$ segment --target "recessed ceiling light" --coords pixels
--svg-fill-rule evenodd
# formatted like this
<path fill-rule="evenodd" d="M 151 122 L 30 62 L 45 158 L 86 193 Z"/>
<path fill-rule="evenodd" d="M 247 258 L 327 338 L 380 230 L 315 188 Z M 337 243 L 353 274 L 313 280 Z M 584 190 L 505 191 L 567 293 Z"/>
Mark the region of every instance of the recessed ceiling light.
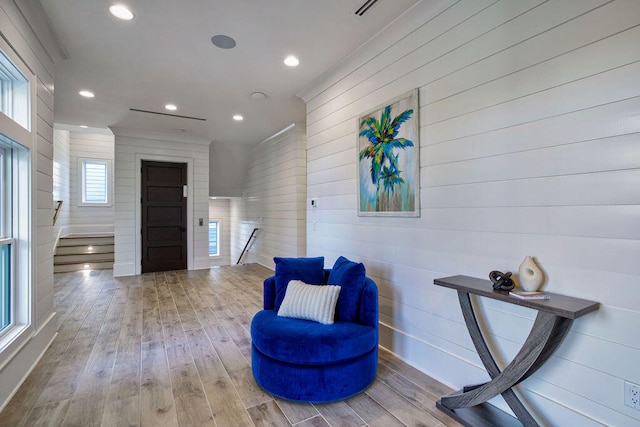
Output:
<path fill-rule="evenodd" d="M 236 45 L 236 41 L 232 38 L 226 35 L 214 35 L 211 40 L 214 45 L 219 48 L 224 49 L 231 49 L 235 47 Z"/>
<path fill-rule="evenodd" d="M 78 93 L 81 95 L 81 96 L 89 98 L 93 98 L 95 96 L 93 92 L 87 90 L 83 90 Z"/>
<path fill-rule="evenodd" d="M 177 106 L 173 104 L 167 104 L 166 106 L 165 104 L 165 109 L 172 111 L 173 111 L 177 110 Z"/>
<path fill-rule="evenodd" d="M 114 4 L 109 7 L 110 13 L 117 18 L 123 20 L 132 20 L 134 17 L 134 15 L 128 7 L 122 4 Z"/>
<path fill-rule="evenodd" d="M 254 99 L 259 100 L 264 99 L 266 98 L 266 94 L 262 92 L 257 91 L 252 93 L 251 94 L 251 98 Z"/>
<path fill-rule="evenodd" d="M 298 58 L 292 55 L 285 57 L 284 63 L 288 66 L 293 67 L 299 65 L 299 61 Z"/>
<path fill-rule="evenodd" d="M 233 116 L 233 119 L 237 121 L 241 121 L 243 120 L 243 116 L 238 114 L 237 114 Z"/>
<path fill-rule="evenodd" d="M 79 125 L 78 127 L 81 128 L 86 129 L 89 127 L 86 125 Z"/>

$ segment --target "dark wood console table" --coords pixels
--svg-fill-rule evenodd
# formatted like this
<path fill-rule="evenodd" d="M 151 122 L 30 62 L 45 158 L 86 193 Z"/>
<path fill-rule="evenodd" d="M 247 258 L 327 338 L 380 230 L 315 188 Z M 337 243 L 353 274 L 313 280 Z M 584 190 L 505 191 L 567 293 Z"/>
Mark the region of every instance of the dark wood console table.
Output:
<path fill-rule="evenodd" d="M 437 403 L 438 408 L 466 426 L 540 426 L 515 394 L 512 387 L 532 375 L 552 354 L 568 332 L 574 319 L 597 310 L 600 303 L 551 293 L 549 300 L 527 300 L 514 297 L 505 291 L 494 291 L 490 281 L 464 276 L 453 276 L 434 280 L 434 284 L 456 290 L 466 325 L 479 356 L 492 380 L 484 384 L 465 387 L 461 390 L 441 398 Z M 518 353 L 505 369 L 501 371 L 489 349 L 479 327 L 477 318 L 470 297 L 470 293 L 538 310 L 537 315 L 529 335 Z M 517 419 L 486 402 L 500 393 L 517 417 Z"/>

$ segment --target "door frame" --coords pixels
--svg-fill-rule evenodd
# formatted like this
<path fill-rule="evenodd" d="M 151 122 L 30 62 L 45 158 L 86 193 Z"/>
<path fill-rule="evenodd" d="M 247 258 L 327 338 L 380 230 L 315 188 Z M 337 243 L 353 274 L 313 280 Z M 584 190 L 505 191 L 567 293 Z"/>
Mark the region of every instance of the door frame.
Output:
<path fill-rule="evenodd" d="M 142 268 L 141 264 L 142 260 L 142 238 L 141 234 L 142 224 L 141 206 L 142 190 L 141 192 L 142 179 L 141 174 L 142 160 L 151 161 L 156 161 L 172 163 L 187 163 L 187 265 L 187 269 L 191 271 L 194 267 L 194 258 L 193 243 L 194 239 L 193 222 L 193 186 L 194 178 L 193 174 L 194 158 L 185 157 L 167 156 L 137 153 L 135 156 L 135 207 L 135 228 L 134 232 L 135 238 L 135 274 L 140 276 Z"/>

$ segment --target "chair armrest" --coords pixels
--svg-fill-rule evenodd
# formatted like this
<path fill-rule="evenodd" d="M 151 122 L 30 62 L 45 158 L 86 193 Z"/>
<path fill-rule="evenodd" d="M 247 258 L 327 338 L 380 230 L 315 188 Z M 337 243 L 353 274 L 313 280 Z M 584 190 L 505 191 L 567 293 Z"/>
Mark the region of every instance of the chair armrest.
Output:
<path fill-rule="evenodd" d="M 365 286 L 362 291 L 360 303 L 360 323 L 370 326 L 378 327 L 378 291 L 375 282 L 367 277 L 365 280 Z"/>
<path fill-rule="evenodd" d="M 276 287 L 275 280 L 275 276 L 271 276 L 264 280 L 263 293 L 264 297 L 263 304 L 263 308 L 266 310 L 270 310 L 274 309 L 275 303 Z"/>

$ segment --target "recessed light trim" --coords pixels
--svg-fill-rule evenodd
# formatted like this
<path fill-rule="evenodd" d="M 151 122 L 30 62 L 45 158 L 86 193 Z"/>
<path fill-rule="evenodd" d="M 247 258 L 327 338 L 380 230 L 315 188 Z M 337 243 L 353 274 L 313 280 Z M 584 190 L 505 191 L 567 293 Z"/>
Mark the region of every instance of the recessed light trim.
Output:
<path fill-rule="evenodd" d="M 175 111 L 177 110 L 177 106 L 173 104 L 167 104 L 165 105 L 165 109 L 166 109 L 170 111 Z"/>
<path fill-rule="evenodd" d="M 262 92 L 257 91 L 252 93 L 251 94 L 251 98 L 257 100 L 261 100 L 266 98 L 266 94 Z"/>
<path fill-rule="evenodd" d="M 285 66 L 286 65 L 290 67 L 295 67 L 299 65 L 299 59 L 291 54 L 284 59 Z"/>
<path fill-rule="evenodd" d="M 218 35 L 214 35 L 211 39 L 211 42 L 217 47 L 223 49 L 231 49 L 235 47 L 236 46 L 236 42 L 232 37 L 225 35 L 220 35 L 222 34 Z"/>
<path fill-rule="evenodd" d="M 133 19 L 134 15 L 128 7 L 122 4 L 114 4 L 109 7 L 109 12 L 115 17 L 119 19 L 128 21 Z"/>
<path fill-rule="evenodd" d="M 79 96 L 80 95 L 87 98 L 91 98 L 95 97 L 95 94 L 93 92 L 86 90 L 82 90 L 79 92 Z"/>
<path fill-rule="evenodd" d="M 237 114 L 233 116 L 233 119 L 236 121 L 242 121 L 244 119 L 242 115 Z"/>

